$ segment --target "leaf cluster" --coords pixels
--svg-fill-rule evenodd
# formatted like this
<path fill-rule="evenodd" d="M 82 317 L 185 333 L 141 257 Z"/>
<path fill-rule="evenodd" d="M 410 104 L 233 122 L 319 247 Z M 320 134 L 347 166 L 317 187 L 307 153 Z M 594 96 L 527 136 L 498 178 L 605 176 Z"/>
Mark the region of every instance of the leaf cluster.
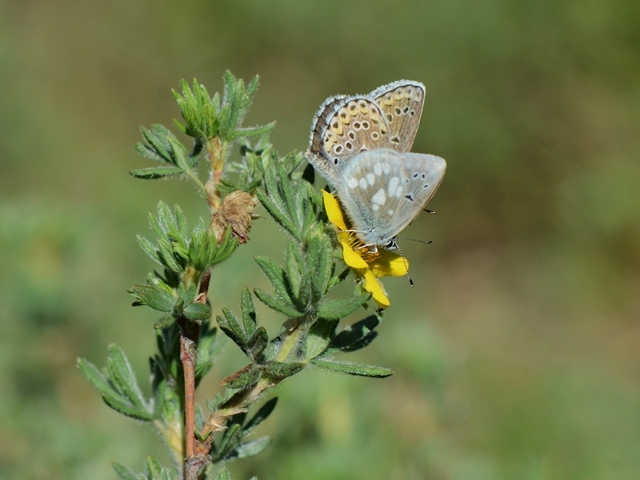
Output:
<path fill-rule="evenodd" d="M 184 133 L 194 138 L 205 139 L 216 137 L 220 138 L 223 142 L 229 142 L 241 137 L 247 137 L 261 135 L 268 132 L 275 126 L 275 122 L 261 126 L 243 128 L 242 124 L 259 85 L 259 76 L 255 76 L 246 87 L 242 80 L 236 79 L 232 72 L 226 71 L 224 77 L 224 87 L 222 96 L 217 92 L 211 97 L 204 86 L 200 84 L 194 79 L 191 87 L 184 79 L 181 83 L 181 92 L 173 91 L 174 96 L 177 100 L 184 123 L 175 121 L 178 128 Z"/>
<path fill-rule="evenodd" d="M 259 84 L 259 76 L 254 77 L 247 86 L 242 79 L 238 79 L 228 70 L 224 76 L 224 87 L 222 97 L 217 92 L 211 97 L 206 88 L 194 79 L 191 86 L 185 80 L 181 81 L 181 91 L 172 91 L 178 103 L 183 121 L 174 120 L 175 125 L 183 133 L 195 139 L 193 148 L 190 153 L 171 131 L 162 125 L 156 124 L 149 129 L 141 127 L 141 133 L 144 140 L 136 145 L 136 150 L 144 158 L 160 163 L 162 165 L 131 170 L 130 174 L 135 178 L 152 180 L 178 175 L 185 175 L 190 178 L 204 191 L 204 185 L 198 177 L 196 169 L 202 149 L 209 140 L 216 139 L 222 146 L 222 160 L 226 159 L 228 151 L 226 144 L 235 141 L 243 141 L 244 138 L 263 135 L 269 132 L 275 126 L 275 122 L 257 127 L 243 127 L 242 125 Z"/>
<path fill-rule="evenodd" d="M 149 224 L 158 237 L 155 243 L 142 236 L 138 235 L 138 241 L 142 249 L 157 263 L 163 267 L 163 274 L 156 272 L 151 273 L 145 285 L 133 285 L 129 291 L 136 299 L 134 305 L 146 305 L 158 311 L 172 314 L 156 327 L 166 327 L 174 319 L 183 316 L 192 321 L 201 321 L 211 317 L 210 307 L 205 303 L 200 303 L 197 297 L 202 276 L 211 267 L 227 259 L 233 253 L 239 242 L 231 237 L 229 228 L 219 243 L 213 231 L 205 228 L 201 219 L 192 231 L 188 231 L 186 219 L 180 207 L 176 206 L 173 211 L 163 202 L 159 202 L 157 215 L 149 214 Z"/>

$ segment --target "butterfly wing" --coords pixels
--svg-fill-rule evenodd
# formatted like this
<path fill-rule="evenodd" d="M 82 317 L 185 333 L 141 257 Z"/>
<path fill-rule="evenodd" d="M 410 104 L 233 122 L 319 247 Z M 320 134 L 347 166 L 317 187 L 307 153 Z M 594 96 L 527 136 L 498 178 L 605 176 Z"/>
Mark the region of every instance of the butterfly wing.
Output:
<path fill-rule="evenodd" d="M 420 82 L 401 80 L 380 87 L 372 92 L 369 96 L 375 101 L 380 108 L 389 127 L 389 137 L 390 147 L 400 152 L 408 152 L 412 147 L 419 125 L 422 113 L 425 95 L 425 86 Z"/>
<path fill-rule="evenodd" d="M 375 245 L 384 247 L 418 215 L 435 193 L 443 178 L 446 168 L 445 160 L 434 155 L 400 152 L 389 149 L 376 150 L 363 152 L 350 160 L 343 171 L 343 180 L 337 190 L 339 198 L 356 234 L 365 245 Z"/>
<path fill-rule="evenodd" d="M 312 130 L 310 146 L 307 152 L 307 157 L 310 161 L 334 186 L 338 183 L 342 170 L 351 158 L 363 151 L 379 148 L 389 147 L 389 130 L 381 110 L 376 103 L 363 96 L 354 97 L 331 97 L 324 102 L 315 118 Z"/>
<path fill-rule="evenodd" d="M 326 99 L 321 105 L 313 120 L 311 131 L 309 148 L 306 153 L 306 157 L 309 161 L 322 175 L 333 183 L 334 177 L 336 175 L 335 166 L 326 155 L 323 142 L 324 132 L 327 130 L 329 123 L 333 117 L 334 110 L 339 106 L 344 104 L 347 98 L 347 95 L 337 95 Z"/>

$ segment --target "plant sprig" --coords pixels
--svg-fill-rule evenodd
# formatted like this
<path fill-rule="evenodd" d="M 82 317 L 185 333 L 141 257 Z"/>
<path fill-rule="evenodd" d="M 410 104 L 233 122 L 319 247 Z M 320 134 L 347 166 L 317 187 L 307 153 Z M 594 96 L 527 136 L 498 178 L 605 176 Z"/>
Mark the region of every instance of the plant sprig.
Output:
<path fill-rule="evenodd" d="M 195 79 L 191 85 L 182 80 L 180 92 L 173 91 L 183 120 L 174 122 L 181 132 L 194 140 L 190 149 L 162 124 L 140 129 L 144 140 L 135 147 L 141 156 L 160 165 L 131 170 L 132 177 L 150 180 L 182 175 L 192 181 L 208 202 L 210 220 L 199 219 L 191 228 L 183 210 L 160 201 L 156 213 L 148 216 L 154 239 L 138 236 L 140 247 L 160 268 L 149 273 L 146 283 L 131 286 L 134 307 L 145 305 L 163 314 L 155 324 L 158 351 L 150 357 L 151 395 L 146 398 L 123 350 L 110 345 L 106 368 L 100 369 L 83 358 L 77 362 L 82 372 L 97 389 L 109 407 L 125 415 L 153 425 L 167 444 L 174 463 L 166 467 L 149 458 L 143 472 L 137 473 L 119 464 L 113 466 L 121 479 L 231 479 L 222 463 L 255 455 L 265 450 L 272 441 L 266 437 L 254 439 L 248 436 L 273 412 L 277 403 L 276 396 L 259 405 L 273 387 L 311 365 L 343 374 L 381 378 L 393 374 L 389 369 L 345 361 L 338 356 L 364 348 L 376 338 L 380 317 L 375 314 L 340 330 L 339 322 L 365 305 L 370 295 L 357 292 L 345 297 L 336 296 L 333 289 L 347 278 L 348 271 L 337 258 L 335 233 L 328 228 L 320 197 L 300 171 L 305 162 L 301 154 L 278 155 L 265 135 L 275 124 L 244 128 L 243 122 L 258 87 L 258 76 L 247 85 L 227 71 L 222 94 L 211 95 Z M 211 305 L 208 293 L 210 280 L 219 262 L 232 262 L 240 244 L 246 243 L 258 202 L 284 231 L 285 255 L 282 263 L 261 255 L 254 259 L 271 284 L 271 290 L 242 288 L 238 316 L 229 307 Z M 195 403 L 195 390 L 219 358 L 225 344 L 234 344 L 247 356 L 247 365 L 221 379 L 219 395 L 206 401 L 206 411 Z M 254 298 L 284 318 L 281 332 L 271 339 L 263 325 Z M 232 145 L 239 145 L 240 159 L 229 163 Z M 207 159 L 207 179 L 201 179 L 200 160 Z M 217 327 L 211 322 L 214 311 Z"/>

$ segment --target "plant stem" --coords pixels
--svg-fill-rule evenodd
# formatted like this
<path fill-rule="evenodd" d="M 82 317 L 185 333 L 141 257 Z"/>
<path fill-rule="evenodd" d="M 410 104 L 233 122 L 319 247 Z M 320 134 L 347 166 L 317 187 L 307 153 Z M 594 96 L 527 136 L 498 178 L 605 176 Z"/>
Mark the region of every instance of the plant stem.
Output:
<path fill-rule="evenodd" d="M 183 319 L 179 322 L 181 335 L 180 340 L 180 359 L 183 367 L 184 383 L 184 404 L 185 438 L 184 480 L 197 480 L 197 476 L 200 469 L 206 461 L 200 454 L 195 433 L 196 423 L 195 386 L 195 372 L 197 353 L 197 348 L 200 331 L 200 324 Z M 198 301 L 204 304 L 207 300 L 207 294 L 211 276 L 210 269 L 201 276 Z"/>
<path fill-rule="evenodd" d="M 197 350 L 195 341 L 183 334 L 180 339 L 180 359 L 182 363 L 184 375 L 184 385 L 185 425 L 185 458 L 193 457 L 196 448 L 195 443 L 195 362 Z"/>

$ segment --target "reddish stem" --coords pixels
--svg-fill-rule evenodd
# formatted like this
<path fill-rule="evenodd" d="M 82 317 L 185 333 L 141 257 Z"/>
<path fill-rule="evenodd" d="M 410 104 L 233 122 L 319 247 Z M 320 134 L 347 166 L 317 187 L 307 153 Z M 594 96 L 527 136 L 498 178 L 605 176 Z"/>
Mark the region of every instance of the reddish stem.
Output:
<path fill-rule="evenodd" d="M 197 480 L 197 476 L 200 469 L 206 462 L 206 455 L 202 456 L 195 434 L 196 425 L 195 384 L 195 370 L 200 327 L 198 323 L 189 321 L 185 317 L 179 321 L 181 335 L 180 340 L 180 359 L 182 363 L 184 378 L 185 440 L 184 480 Z M 204 304 L 207 300 L 207 294 L 212 271 L 208 271 L 201 277 L 198 301 Z"/>
<path fill-rule="evenodd" d="M 196 344 L 192 339 L 182 335 L 180 339 L 180 359 L 182 363 L 184 375 L 185 413 L 185 452 L 186 458 L 192 457 L 195 453 L 196 448 L 195 427 L 195 368 Z"/>

